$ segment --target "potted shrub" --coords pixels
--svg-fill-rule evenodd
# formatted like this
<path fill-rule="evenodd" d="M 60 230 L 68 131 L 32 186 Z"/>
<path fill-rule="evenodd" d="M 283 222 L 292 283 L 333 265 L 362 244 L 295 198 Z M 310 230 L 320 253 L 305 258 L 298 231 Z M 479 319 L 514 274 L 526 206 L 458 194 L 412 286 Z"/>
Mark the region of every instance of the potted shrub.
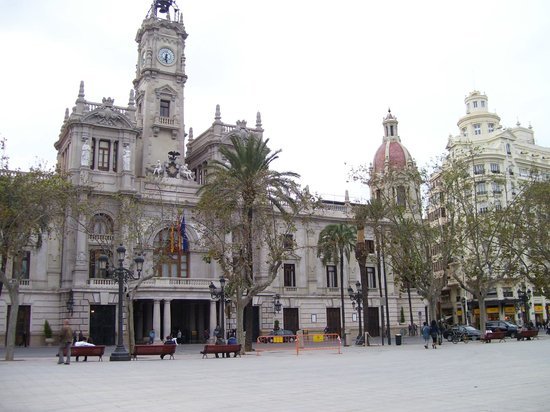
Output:
<path fill-rule="evenodd" d="M 278 331 L 280 328 L 279 320 L 275 320 L 274 322 L 274 326 L 273 330 Z"/>
<path fill-rule="evenodd" d="M 45 342 L 49 347 L 54 342 L 52 329 L 48 321 L 49 320 L 45 320 L 44 325 L 44 330 Z"/>

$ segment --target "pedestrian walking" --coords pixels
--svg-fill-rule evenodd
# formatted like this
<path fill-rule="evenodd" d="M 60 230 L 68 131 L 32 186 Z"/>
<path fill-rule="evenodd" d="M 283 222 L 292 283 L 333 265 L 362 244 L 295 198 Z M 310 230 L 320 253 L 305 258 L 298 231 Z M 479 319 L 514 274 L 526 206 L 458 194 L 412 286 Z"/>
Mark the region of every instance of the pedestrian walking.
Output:
<path fill-rule="evenodd" d="M 432 340 L 432 348 L 435 349 L 436 349 L 438 335 L 439 333 L 439 329 L 435 320 L 432 320 L 431 322 L 430 329 L 430 333 Z"/>
<path fill-rule="evenodd" d="M 427 322 L 424 322 L 423 325 L 421 332 L 424 340 L 424 345 L 425 349 L 428 349 L 428 345 L 430 337 L 430 327 Z"/>
<path fill-rule="evenodd" d="M 62 329 L 60 333 L 60 343 L 58 357 L 58 364 L 63 364 L 64 351 L 66 351 L 66 358 L 64 363 L 69 366 L 70 362 L 71 352 L 71 348 L 73 337 L 73 331 L 69 324 L 69 320 L 65 318 Z"/>

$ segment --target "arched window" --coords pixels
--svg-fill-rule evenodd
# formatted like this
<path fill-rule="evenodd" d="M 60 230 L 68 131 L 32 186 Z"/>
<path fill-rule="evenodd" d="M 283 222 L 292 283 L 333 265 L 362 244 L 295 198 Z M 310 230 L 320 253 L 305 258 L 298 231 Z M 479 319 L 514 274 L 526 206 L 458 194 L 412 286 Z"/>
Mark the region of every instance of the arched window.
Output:
<path fill-rule="evenodd" d="M 189 277 L 189 252 L 183 251 L 181 235 L 177 226 L 173 226 L 162 230 L 156 235 L 154 242 L 155 275 L 158 277 Z"/>
<path fill-rule="evenodd" d="M 111 218 L 107 215 L 103 213 L 98 213 L 92 217 L 90 224 L 90 230 L 92 234 L 97 235 L 113 235 L 113 222 Z"/>
<path fill-rule="evenodd" d="M 399 206 L 405 206 L 406 204 L 406 192 L 405 187 L 401 186 L 398 186 L 396 189 L 396 204 Z"/>

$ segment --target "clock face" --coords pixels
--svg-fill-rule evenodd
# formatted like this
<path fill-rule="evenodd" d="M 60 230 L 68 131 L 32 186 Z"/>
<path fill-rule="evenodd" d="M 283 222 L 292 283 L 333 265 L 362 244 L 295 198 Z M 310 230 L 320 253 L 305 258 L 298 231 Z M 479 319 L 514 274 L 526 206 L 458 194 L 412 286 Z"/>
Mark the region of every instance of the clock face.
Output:
<path fill-rule="evenodd" d="M 158 53 L 158 60 L 164 65 L 170 65 L 174 63 L 175 57 L 174 53 L 171 49 L 167 48 L 161 48 Z"/>

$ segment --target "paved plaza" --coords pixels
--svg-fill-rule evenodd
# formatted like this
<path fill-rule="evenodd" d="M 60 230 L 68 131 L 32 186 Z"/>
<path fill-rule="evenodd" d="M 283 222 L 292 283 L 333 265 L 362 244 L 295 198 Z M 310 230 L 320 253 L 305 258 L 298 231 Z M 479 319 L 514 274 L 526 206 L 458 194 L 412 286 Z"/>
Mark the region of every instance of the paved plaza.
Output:
<path fill-rule="evenodd" d="M 537 340 L 520 342 L 508 339 L 505 343 L 484 344 L 479 342 L 453 344 L 446 342 L 435 350 L 423 348 L 420 338 L 405 338 L 402 346 L 345 347 L 339 355 L 334 350 L 304 352 L 297 356 L 295 352 L 278 350 L 228 359 L 202 359 L 201 345 L 179 345 L 175 360 L 160 360 L 158 356 L 143 357 L 132 362 L 110 362 L 108 356 L 115 347 L 109 347 L 102 363 L 91 357 L 87 362 L 73 362 L 69 365 L 56 365 L 55 348 L 16 348 L 16 362 L 0 361 L 0 411 L 166 411 L 407 411 L 550 411 L 550 337 L 543 336 Z M 4 359 L 4 349 L 0 348 L 0 356 Z"/>

